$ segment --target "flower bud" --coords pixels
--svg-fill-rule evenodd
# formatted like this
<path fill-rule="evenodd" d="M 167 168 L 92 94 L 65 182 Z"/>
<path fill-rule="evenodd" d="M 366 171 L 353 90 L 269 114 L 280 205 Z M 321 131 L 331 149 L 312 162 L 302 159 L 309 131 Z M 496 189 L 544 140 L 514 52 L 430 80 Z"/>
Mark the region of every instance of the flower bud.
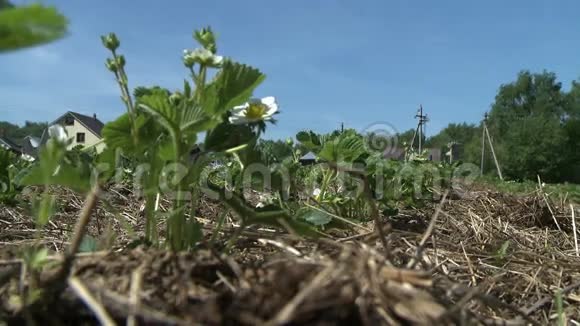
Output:
<path fill-rule="evenodd" d="M 117 68 L 120 69 L 124 68 L 126 62 L 124 56 L 122 55 L 118 55 L 117 58 Z"/>
<path fill-rule="evenodd" d="M 183 99 L 183 95 L 179 92 L 173 92 L 169 97 L 169 101 L 172 105 L 176 105 Z"/>
<path fill-rule="evenodd" d="M 114 59 L 110 58 L 107 58 L 105 65 L 106 65 L 107 69 L 111 71 L 112 72 L 116 73 L 118 71 L 118 67 L 117 63 Z"/>
<path fill-rule="evenodd" d="M 109 33 L 109 34 L 105 36 L 101 36 L 101 39 L 104 46 L 111 51 L 115 51 L 119 46 L 120 42 L 117 37 L 114 33 Z"/>
<path fill-rule="evenodd" d="M 191 69 L 195 63 L 196 61 L 195 57 L 193 56 L 191 51 L 187 50 L 184 50 L 183 58 L 183 62 L 186 67 Z"/>
<path fill-rule="evenodd" d="M 207 50 L 214 54 L 217 52 L 217 48 L 215 36 L 213 32 L 210 27 L 195 31 L 194 34 L 194 39 L 195 39 Z"/>

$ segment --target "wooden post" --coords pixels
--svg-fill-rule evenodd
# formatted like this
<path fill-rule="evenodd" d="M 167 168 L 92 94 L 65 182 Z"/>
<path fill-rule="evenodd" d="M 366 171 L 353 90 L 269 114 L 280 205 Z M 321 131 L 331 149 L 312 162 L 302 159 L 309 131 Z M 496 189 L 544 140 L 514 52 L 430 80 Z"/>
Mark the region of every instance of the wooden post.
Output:
<path fill-rule="evenodd" d="M 500 167 L 495 153 L 491 138 L 489 134 L 489 132 L 486 125 L 484 125 L 484 129 L 487 136 L 488 141 L 490 146 L 491 151 L 497 170 L 499 176 L 502 181 L 504 180 L 502 175 Z"/>
<path fill-rule="evenodd" d="M 480 170 L 482 176 L 484 172 L 485 148 L 485 137 L 486 123 L 488 115 L 487 112 L 486 112 L 484 116 L 484 119 L 482 127 L 482 151 L 481 155 Z"/>
<path fill-rule="evenodd" d="M 425 124 L 428 120 L 426 115 L 423 115 L 423 109 L 421 104 L 417 114 L 415 117 L 419 119 L 415 134 L 414 133 L 413 140 L 411 146 L 415 145 L 414 144 L 415 135 L 419 134 L 419 137 L 418 152 L 421 153 L 423 148 L 423 139 L 425 131 L 425 127 L 424 129 Z"/>
<path fill-rule="evenodd" d="M 418 150 L 420 154 L 422 151 L 422 147 L 423 129 L 422 119 L 423 117 L 423 110 L 422 105 L 420 105 L 419 122 L 419 145 Z"/>
<path fill-rule="evenodd" d="M 418 133 L 419 127 L 419 126 L 418 124 L 413 135 L 413 138 L 412 138 L 410 146 L 412 150 L 414 147 L 415 139 Z"/>

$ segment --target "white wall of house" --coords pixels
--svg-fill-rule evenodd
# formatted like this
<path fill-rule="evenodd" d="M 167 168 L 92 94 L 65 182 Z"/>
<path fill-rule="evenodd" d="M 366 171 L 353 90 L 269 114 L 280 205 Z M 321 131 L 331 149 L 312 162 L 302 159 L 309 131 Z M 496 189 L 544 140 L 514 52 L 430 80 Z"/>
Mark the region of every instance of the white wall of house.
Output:
<path fill-rule="evenodd" d="M 63 118 L 57 122 L 63 126 L 67 133 L 69 139 L 73 140 L 71 144 L 68 147 L 69 150 L 79 145 L 86 147 L 92 146 L 96 144 L 96 149 L 99 153 L 105 148 L 105 143 L 100 140 L 102 139 L 94 133 L 83 125 L 78 119 L 74 119 L 72 125 L 67 125 L 65 122 L 65 118 Z M 80 133 L 84 133 L 84 142 L 77 142 L 77 135 Z"/>

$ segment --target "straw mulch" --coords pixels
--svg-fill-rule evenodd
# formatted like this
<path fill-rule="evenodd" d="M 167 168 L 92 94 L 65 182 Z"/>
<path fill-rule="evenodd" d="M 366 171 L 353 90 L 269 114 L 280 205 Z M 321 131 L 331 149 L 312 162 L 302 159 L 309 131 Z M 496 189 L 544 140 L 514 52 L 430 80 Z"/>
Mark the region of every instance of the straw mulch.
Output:
<path fill-rule="evenodd" d="M 484 190 L 468 192 L 460 198 L 450 199 L 419 209 L 401 210 L 397 216 L 383 219 L 388 248 L 383 248 L 370 223 L 345 232 L 331 232 L 332 239 L 305 240 L 274 230 L 254 229 L 244 232 L 228 256 L 219 248 L 236 230 L 232 223 L 217 236 L 217 247 L 210 247 L 207 242 L 196 252 L 176 253 L 139 246 L 128 246 L 131 240 L 139 237 L 143 225 L 142 202 L 123 187 L 110 190 L 107 204 L 101 203 L 88 231 L 95 237 L 99 248 L 112 248 L 89 254 L 79 254 L 66 289 L 58 299 L 32 311 L 23 311 L 13 298 L 29 285 L 17 254 L 23 246 L 34 243 L 36 234 L 34 224 L 24 208 L 0 207 L 0 318 L 12 323 L 36 320 L 57 323 L 174 324 L 178 325 L 297 324 L 327 325 L 334 324 L 396 325 L 423 324 L 545 325 L 564 318 L 570 326 L 580 324 L 580 265 L 570 207 L 551 203 L 541 194 L 517 196 Z M 67 191 L 59 196 L 60 208 L 54 219 L 42 230 L 42 243 L 56 253 L 49 258 L 56 260 L 70 237 L 82 199 Z M 213 224 L 222 210 L 218 204 L 205 199 L 198 212 L 210 238 Z M 161 210 L 168 203 L 161 201 Z M 556 307 L 560 296 L 561 308 Z"/>

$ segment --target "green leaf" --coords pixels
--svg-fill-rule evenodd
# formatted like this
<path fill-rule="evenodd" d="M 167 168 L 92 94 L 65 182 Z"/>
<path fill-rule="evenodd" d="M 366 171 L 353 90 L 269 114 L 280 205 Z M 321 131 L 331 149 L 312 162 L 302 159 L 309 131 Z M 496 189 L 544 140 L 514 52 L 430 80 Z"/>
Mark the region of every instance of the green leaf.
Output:
<path fill-rule="evenodd" d="M 96 252 L 98 249 L 98 245 L 97 240 L 93 237 L 89 235 L 84 235 L 83 238 L 79 247 L 79 252 Z"/>
<path fill-rule="evenodd" d="M 205 150 L 219 152 L 224 151 L 251 142 L 256 136 L 249 125 L 232 125 L 227 122 L 223 122 L 208 133 L 205 139 Z"/>
<path fill-rule="evenodd" d="M 23 259 L 27 265 L 27 267 L 33 270 L 39 270 L 46 264 L 48 256 L 48 250 L 45 248 L 28 247 L 23 250 L 22 255 Z"/>
<path fill-rule="evenodd" d="M 170 96 L 170 91 L 164 88 L 158 86 L 148 87 L 138 86 L 140 87 L 136 87 L 133 91 L 133 96 L 139 100 L 143 97 L 153 95 Z"/>
<path fill-rule="evenodd" d="M 15 7 L 5 7 L 0 9 L 0 52 L 9 51 L 52 42 L 65 36 L 68 22 L 66 18 L 62 15 L 53 7 L 48 7 L 38 4 L 27 5 L 29 6 Z"/>
<path fill-rule="evenodd" d="M 111 178 L 115 173 L 116 169 L 120 167 L 122 163 L 121 148 L 116 148 L 107 146 L 101 153 L 97 155 L 96 161 L 97 165 L 101 165 L 105 167 L 104 171 L 100 171 L 100 181 L 105 181 Z"/>
<path fill-rule="evenodd" d="M 137 130 L 137 143 L 134 142 L 131 130 L 132 130 L 131 119 L 128 113 L 125 113 L 115 120 L 108 123 L 103 127 L 102 134 L 105 140 L 107 147 L 115 149 L 120 148 L 123 154 L 134 155 L 141 154 L 151 148 L 152 144 L 154 144 L 159 136 L 163 131 L 156 125 L 154 119 L 141 114 L 135 116 L 135 123 Z"/>
<path fill-rule="evenodd" d="M 230 61 L 226 59 L 222 68 L 213 81 L 204 91 L 204 97 L 203 106 L 208 114 L 220 116 L 226 111 L 247 101 L 251 96 L 254 90 L 266 78 L 259 70 L 246 65 Z"/>
<path fill-rule="evenodd" d="M 31 167 L 26 174 L 19 180 L 19 184 L 24 186 L 29 185 L 60 185 L 82 193 L 90 190 L 91 183 L 89 167 L 77 166 L 62 162 L 64 163 L 59 164 L 57 169 L 51 174 L 52 169 L 46 169 L 42 164 L 38 164 Z"/>
<path fill-rule="evenodd" d="M 366 152 L 362 138 L 354 135 L 350 135 L 348 136 L 341 136 L 335 139 L 325 142 L 318 155 L 321 159 L 333 162 L 341 162 L 354 163 L 358 159 Z"/>
<path fill-rule="evenodd" d="M 46 225 L 51 217 L 54 213 L 55 209 L 56 197 L 52 195 L 47 194 L 43 194 L 41 199 L 32 201 L 34 213 L 36 217 L 36 223 L 38 227 L 42 227 Z"/>
<path fill-rule="evenodd" d="M 331 162 L 337 162 L 338 150 L 338 140 L 334 140 L 332 141 L 326 142 L 318 154 L 318 157 L 322 160 L 328 161 Z"/>
<path fill-rule="evenodd" d="M 107 147 L 112 149 L 115 148 L 120 148 L 128 153 L 135 153 L 136 151 L 135 146 L 132 139 L 131 129 L 132 127 L 131 123 L 131 119 L 128 113 L 125 113 L 117 118 L 117 119 L 106 124 L 104 126 L 102 130 L 102 136 L 104 137 Z"/>
<path fill-rule="evenodd" d="M 191 248 L 197 243 L 203 239 L 203 235 L 202 228 L 201 224 L 194 219 L 189 219 L 185 221 L 185 226 L 184 239 L 186 248 Z"/>
<path fill-rule="evenodd" d="M 321 137 L 315 133 L 311 131 L 302 131 L 298 133 L 297 132 L 296 138 L 298 141 L 310 151 L 315 152 L 313 153 L 318 153 L 323 143 Z"/>
<path fill-rule="evenodd" d="M 179 123 L 179 127 L 182 133 L 191 134 L 195 134 L 199 132 L 208 130 L 214 127 L 219 124 L 220 120 L 217 116 L 212 117 L 208 117 L 202 107 L 194 104 L 192 101 L 183 101 L 178 108 L 178 110 L 180 113 Z"/>
<path fill-rule="evenodd" d="M 80 192 L 85 192 L 89 190 L 91 185 L 91 179 L 92 163 L 83 155 L 76 155 L 71 152 L 67 152 L 63 144 L 55 142 L 51 139 L 42 148 L 39 157 L 39 161 L 28 170 L 26 174 L 19 181 L 19 185 L 59 185 L 67 187 Z"/>
<path fill-rule="evenodd" d="M 158 155 L 161 160 L 164 161 L 170 161 L 174 159 L 175 157 L 175 150 L 173 142 L 169 138 L 165 138 L 164 140 L 159 143 Z"/>
<path fill-rule="evenodd" d="M 288 227 L 294 232 L 301 236 L 318 237 L 319 235 L 311 225 L 293 217 L 285 210 L 275 205 L 268 205 L 264 207 L 255 209 L 255 214 L 247 219 L 248 225 L 254 224 L 261 225 L 267 225 L 276 227 L 287 230 Z"/>
<path fill-rule="evenodd" d="M 505 259 L 507 257 L 508 249 L 510 245 L 510 240 L 506 240 L 502 245 L 497 251 L 495 255 L 496 259 L 501 261 Z"/>
<path fill-rule="evenodd" d="M 184 80 L 184 89 L 183 96 L 187 99 L 192 98 L 192 89 L 190 84 L 188 80 Z"/>
<path fill-rule="evenodd" d="M 299 216 L 303 219 L 312 224 L 316 226 L 322 226 L 327 224 L 331 222 L 332 220 L 332 216 L 327 213 L 320 210 L 318 210 L 310 208 L 305 208 L 300 214 Z"/>
<path fill-rule="evenodd" d="M 157 122 L 165 128 L 169 133 L 174 134 L 179 129 L 180 119 L 179 112 L 171 104 L 167 95 L 156 93 L 157 94 L 146 95 L 139 99 L 139 108 L 149 115 L 155 118 Z"/>

